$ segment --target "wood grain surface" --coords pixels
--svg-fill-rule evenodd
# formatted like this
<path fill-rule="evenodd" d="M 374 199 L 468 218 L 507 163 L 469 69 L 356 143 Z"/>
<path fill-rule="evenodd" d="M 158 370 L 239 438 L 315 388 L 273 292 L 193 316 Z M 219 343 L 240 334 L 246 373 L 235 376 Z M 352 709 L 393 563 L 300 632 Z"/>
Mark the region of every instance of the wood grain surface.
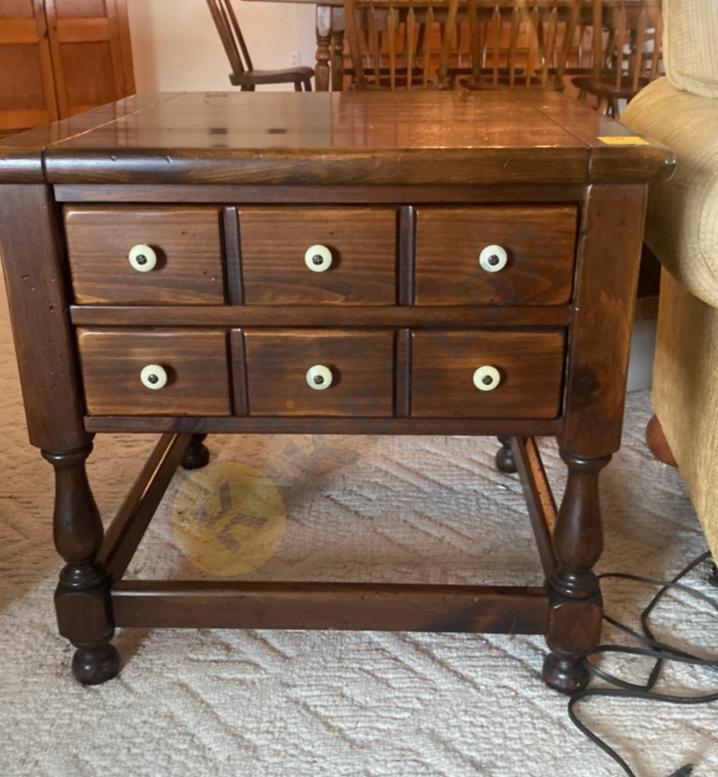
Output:
<path fill-rule="evenodd" d="M 417 213 L 416 250 L 415 303 L 421 305 L 554 305 L 567 303 L 571 299 L 575 247 L 577 232 L 577 209 L 574 205 L 558 206 L 538 206 L 500 205 L 456 208 L 419 208 Z M 481 268 L 479 261 L 480 251 L 490 245 L 499 245 L 508 252 L 509 262 L 503 270 L 491 273 Z"/>
<path fill-rule="evenodd" d="M 564 362 L 565 336 L 562 331 L 515 331 L 466 330 L 449 332 L 433 332 L 421 331 L 414 334 L 412 349 L 412 417 L 521 418 L 555 418 L 560 412 Z M 491 392 L 479 391 L 473 384 L 474 371 L 484 365 L 494 366 L 501 375 L 501 384 Z"/>
<path fill-rule="evenodd" d="M 394 333 L 390 331 L 315 331 L 298 329 L 265 331 L 249 330 L 245 333 L 249 414 L 256 416 L 334 416 L 391 417 L 394 409 Z M 306 379 L 307 370 L 318 363 L 331 369 L 333 382 L 330 388 L 320 391 L 309 388 Z"/>
<path fill-rule="evenodd" d="M 64 219 L 75 300 L 80 303 L 143 304 L 223 304 L 225 300 L 224 278 L 219 209 L 210 207 L 85 207 L 65 207 Z M 144 243 L 154 249 L 158 257 L 158 267 L 150 272 L 139 273 L 129 265 L 128 255 L 133 246 Z"/>
<path fill-rule="evenodd" d="M 396 254 L 397 210 L 389 208 L 274 208 L 239 209 L 239 217 L 244 298 L 246 304 L 333 305 L 386 305 L 396 302 Z M 305 264 L 305 251 L 316 244 L 328 247 L 332 254 L 332 266 L 326 272 L 312 272 Z"/>
<path fill-rule="evenodd" d="M 78 341 L 88 415 L 163 415 L 190 416 L 194 415 L 221 416 L 231 414 L 230 403 L 226 332 L 211 330 L 163 330 L 147 331 L 78 329 Z M 141 369 L 150 364 L 158 364 L 168 372 L 168 385 L 158 391 L 145 388 L 140 380 Z"/>

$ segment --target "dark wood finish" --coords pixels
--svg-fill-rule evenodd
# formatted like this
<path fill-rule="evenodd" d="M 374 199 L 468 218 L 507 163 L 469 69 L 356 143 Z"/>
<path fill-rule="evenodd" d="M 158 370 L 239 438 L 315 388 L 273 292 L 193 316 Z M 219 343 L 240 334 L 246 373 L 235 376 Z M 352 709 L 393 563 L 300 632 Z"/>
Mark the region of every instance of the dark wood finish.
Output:
<path fill-rule="evenodd" d="M 72 332 L 69 322 L 68 305 L 59 230 L 54 217 L 54 206 L 50 190 L 43 186 L 3 186 L 0 198 L 0 252 L 5 272 L 6 286 L 29 435 L 31 443 L 38 448 L 54 451 L 77 450 L 87 445 L 91 439 L 84 430 L 82 420 L 84 408 Z"/>
<path fill-rule="evenodd" d="M 506 307 L 492 306 L 473 307 L 463 306 L 410 307 L 382 306 L 332 306 L 330 314 L 324 307 L 303 305 L 289 307 L 267 306 L 225 307 L 204 308 L 181 306 L 154 307 L 142 306 L 71 306 L 72 322 L 77 325 L 98 326 L 179 326 L 183 325 L 224 327 L 255 326 L 367 326 L 378 327 L 409 326 L 413 328 L 466 327 L 553 326 L 566 326 L 572 322 L 575 312 L 567 306 Z"/>
<path fill-rule="evenodd" d="M 677 467 L 678 465 L 668 442 L 666 438 L 660 422 L 657 416 L 653 415 L 646 426 L 645 437 L 647 446 L 655 458 L 659 461 L 673 467 Z"/>
<path fill-rule="evenodd" d="M 561 429 L 562 420 L 442 418 L 403 418 L 303 417 L 234 417 L 230 418 L 214 417 L 101 416 L 97 417 L 88 416 L 85 420 L 85 427 L 90 433 L 106 432 L 110 433 L 123 432 L 152 433 L 176 432 L 238 434 L 328 434 L 423 435 L 494 436 L 500 431 L 517 435 L 555 436 Z"/>
<path fill-rule="evenodd" d="M 244 301 L 244 293 L 243 288 L 238 213 L 236 207 L 225 207 L 223 211 L 223 230 L 227 283 L 227 297 L 230 305 L 242 305 Z"/>
<path fill-rule="evenodd" d="M 412 418 L 556 418 L 560 412 L 564 364 L 565 334 L 560 331 L 531 331 L 519 332 L 464 330 L 451 332 L 416 332 L 413 339 L 412 354 Z M 501 384 L 492 391 L 479 391 L 473 383 L 474 372 L 485 364 L 499 369 Z"/>
<path fill-rule="evenodd" d="M 224 416 L 231 414 L 228 374 L 227 339 L 225 331 L 205 330 L 169 330 L 143 331 L 78 329 L 78 341 L 87 411 L 91 415 L 154 415 L 158 414 Z M 167 386 L 158 390 L 145 388 L 140 379 L 142 368 L 152 364 L 160 365 L 168 374 Z"/>
<path fill-rule="evenodd" d="M 245 332 L 249 415 L 254 416 L 304 416 L 321 417 L 344 416 L 367 417 L 391 417 L 394 409 L 394 333 L 389 331 L 359 332 L 332 330 L 318 332 L 298 329 L 265 331 L 249 330 Z M 333 382 L 326 390 L 314 390 L 307 384 L 306 373 L 313 365 L 323 365 L 331 370 Z"/>
<path fill-rule="evenodd" d="M 124 581 L 113 587 L 113 612 L 118 626 L 147 626 L 171 628 L 187 628 L 328 629 L 449 632 L 518 633 L 541 633 L 546 622 L 547 598 L 543 588 L 512 588 L 468 586 L 317 583 L 196 582 L 173 581 L 165 582 Z"/>
<path fill-rule="evenodd" d="M 470 208 L 419 208 L 417 213 L 415 303 L 421 305 L 552 305 L 565 304 L 571 299 L 577 225 L 577 210 L 576 206 L 486 206 Z M 486 271 L 479 264 L 480 251 L 489 245 L 497 245 L 505 249 L 508 255 L 508 266 L 497 272 Z M 446 256 L 445 249 L 451 243 L 452 249 L 450 257 Z"/>
<path fill-rule="evenodd" d="M 561 447 L 577 456 L 595 458 L 613 454 L 620 446 L 631 331 L 633 322 L 645 210 L 646 190 L 644 186 L 591 186 L 587 192 L 578 255 L 577 282 L 580 313 L 573 326 L 569 347 L 565 423 L 560 439 Z M 613 229 L 605 229 L 608 222 Z"/>
<path fill-rule="evenodd" d="M 203 468 L 210 462 L 210 453 L 208 447 L 204 444 L 207 434 L 194 434 L 186 451 L 181 461 L 182 468 L 190 471 Z"/>
<path fill-rule="evenodd" d="M 55 496 L 53 533 L 56 549 L 65 562 L 55 594 L 55 603 L 59 632 L 76 647 L 71 666 L 75 677 L 85 685 L 100 684 L 114 677 L 119 672 L 119 659 L 117 651 L 111 643 L 114 632 L 110 600 L 110 581 L 97 559 L 103 540 L 103 526 L 86 476 L 85 461 L 92 449 L 91 444 L 78 450 L 64 453 L 43 451 L 44 457 L 53 465 L 55 473 Z"/>
<path fill-rule="evenodd" d="M 239 209 L 244 297 L 245 304 L 286 305 L 332 304 L 351 305 L 390 305 L 396 302 L 396 247 L 397 213 L 392 209 L 358 208 Z M 312 272 L 305 264 L 305 251 L 315 245 L 327 246 L 332 253 L 332 266 L 324 272 Z"/>
<path fill-rule="evenodd" d="M 512 438 L 507 436 L 502 435 L 498 437 L 501 446 L 495 455 L 495 463 L 498 470 L 506 474 L 515 474 L 517 470 L 511 447 L 511 442 Z"/>
<path fill-rule="evenodd" d="M 254 91 L 257 86 L 272 84 L 293 84 L 296 91 L 311 91 L 311 80 L 314 75 L 313 69 L 305 66 L 278 70 L 255 70 L 231 0 L 207 0 L 207 4 L 220 37 L 231 67 L 229 78 L 232 85 L 238 86 L 244 91 Z"/>
<path fill-rule="evenodd" d="M 509 449 L 515 472 L 519 474 L 543 569 L 547 580 L 551 580 L 555 573 L 557 564 L 552 542 L 557 518 L 556 504 L 542 463 L 536 441 L 532 438 L 510 437 L 509 442 Z"/>
<path fill-rule="evenodd" d="M 65 207 L 64 220 L 75 300 L 82 304 L 104 303 L 117 304 L 223 304 L 225 300 L 224 277 L 219 214 L 216 208 L 145 208 L 91 207 Z M 149 245 L 157 254 L 157 268 L 149 272 L 137 272 L 128 261 L 129 251 L 137 244 Z"/>
<path fill-rule="evenodd" d="M 108 578 L 114 582 L 122 578 L 154 515 L 178 466 L 189 451 L 189 446 L 194 443 L 195 437 L 188 434 L 164 434 L 145 464 L 106 533 L 98 557 L 98 565 L 104 569 Z"/>
<path fill-rule="evenodd" d="M 150 99 L 132 116 L 133 132 L 126 133 L 124 103 L 113 106 L 117 114 L 80 133 L 70 127 L 44 146 L 44 173 L 51 184 L 249 184 L 330 185 L 493 184 L 581 184 L 590 181 L 644 181 L 673 168 L 674 160 L 664 147 L 651 142 L 623 147 L 609 146 L 599 138 L 631 136 L 635 133 L 554 92 L 435 93 L 417 90 L 397 98 L 391 92 L 305 95 L 281 93 L 186 94 Z M 0 141 L 0 182 L 39 175 L 35 155 L 29 155 L 25 143 L 41 144 L 41 135 Z M 420 133 L 414 127 L 417 115 L 422 117 Z M 213 129 L 222 129 L 220 144 Z"/>
<path fill-rule="evenodd" d="M 0 142 L 0 240 L 32 442 L 45 450 L 57 471 L 55 523 L 58 549 L 67 562 L 56 601 L 61 632 L 76 644 L 75 672 L 83 682 L 101 682 L 118 670 L 110 638 L 115 624 L 157 626 L 312 627 L 544 632 L 551 652 L 543 668 L 547 683 L 563 691 L 576 690 L 587 680 L 582 658 L 598 641 L 603 607 L 593 569 L 602 547 L 598 474 L 619 445 L 630 329 L 648 179 L 670 172 L 674 158 L 656 144 L 619 145 L 631 131 L 553 92 L 451 94 L 413 91 L 407 94 L 292 95 L 171 95 L 135 98 Z M 205 464 L 204 434 L 247 433 L 501 435 L 504 470 L 511 459 L 521 479 L 548 582 L 547 589 L 299 583 L 214 583 L 126 581 L 120 579 L 178 462 Z M 211 304 L 167 304 L 168 284 L 142 304 L 67 305 L 73 277 L 55 194 L 69 212 L 106 210 L 110 224 L 126 213 L 172 212 L 174 207 L 212 214 L 211 236 L 189 248 L 180 238 L 177 250 L 204 257 L 209 245 L 227 286 Z M 83 468 L 91 435 L 99 431 L 168 433 L 139 478 L 105 539 Z M 324 241 L 309 229 L 322 220 L 349 237 L 333 274 L 352 270 L 344 286 L 323 287 L 288 278 L 299 240 Z M 517 265 L 478 302 L 474 287 L 454 283 L 478 248 L 468 238 L 498 222 L 491 239 L 507 243 Z M 557 514 L 533 435 L 556 436 L 569 471 L 567 487 Z M 306 370 L 316 364 L 330 366 L 333 385 L 324 392 L 308 388 Z M 89 284 L 104 278 L 110 252 L 103 250 L 86 263 Z M 499 386 L 474 385 L 474 370 L 483 364 L 498 367 Z M 377 249 L 375 226 L 357 221 L 381 213 L 386 251 Z M 103 232 L 81 243 L 88 252 L 114 237 Z M 252 300 L 252 275 L 263 282 L 265 301 Z M 115 281 L 101 299 L 113 301 L 126 284 Z M 183 289 L 193 295 L 207 280 L 187 278 Z M 441 268 L 429 287 L 422 278 L 426 267 Z M 142 385 L 139 371 L 149 363 L 156 367 Z M 267 214 L 261 228 L 251 231 L 255 213 Z M 425 214 L 436 221 L 422 233 Z M 166 372 L 169 386 L 154 391 Z"/>
<path fill-rule="evenodd" d="M 610 462 L 610 456 L 594 459 L 585 459 L 561 451 L 568 468 L 568 478 L 552 537 L 552 543 L 557 565 L 549 582 L 551 601 L 546 639 L 551 652 L 544 663 L 543 678 L 550 686 L 564 693 L 573 693 L 587 685 L 589 674 L 582 661 L 585 654 L 598 644 L 600 638 L 602 609 L 598 581 L 592 569 L 602 553 L 603 542 L 598 481 L 600 470 Z"/>

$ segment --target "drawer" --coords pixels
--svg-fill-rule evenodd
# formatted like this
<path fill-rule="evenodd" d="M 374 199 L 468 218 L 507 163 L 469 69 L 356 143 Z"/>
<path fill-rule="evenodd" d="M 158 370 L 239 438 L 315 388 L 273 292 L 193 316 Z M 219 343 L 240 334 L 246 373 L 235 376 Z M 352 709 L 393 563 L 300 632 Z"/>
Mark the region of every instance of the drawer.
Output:
<path fill-rule="evenodd" d="M 144 331 L 79 329 L 78 334 L 79 351 L 88 415 L 226 416 L 231 414 L 229 395 L 227 336 L 224 331 L 158 330 Z"/>
<path fill-rule="evenodd" d="M 394 209 L 366 208 L 300 208 L 296 209 L 254 208 L 239 211 L 244 300 L 246 304 L 347 305 L 390 305 L 396 303 L 396 245 L 397 215 Z"/>
<path fill-rule="evenodd" d="M 566 339 L 563 331 L 515 332 L 488 330 L 468 330 L 445 332 L 415 332 L 412 346 L 412 413 L 413 417 L 454 418 L 460 417 L 473 418 L 550 419 L 560 415 Z"/>
<path fill-rule="evenodd" d="M 452 208 L 419 208 L 417 212 L 415 273 L 415 303 L 419 305 L 553 305 L 564 304 L 571 300 L 577 228 L 577 208 L 573 206 L 535 206 L 507 205 Z"/>
<path fill-rule="evenodd" d="M 393 415 L 394 377 L 394 333 L 390 331 L 356 332 L 348 330 L 271 330 L 263 331 L 251 330 L 244 333 L 249 414 L 255 416 L 319 416 L 389 417 Z M 241 346 L 242 332 L 233 332 L 234 359 Z"/>
<path fill-rule="evenodd" d="M 208 207 L 139 208 L 116 207 L 70 207 L 65 210 L 64 217 L 69 259 L 75 299 L 79 304 L 223 304 L 225 300 L 224 279 L 219 209 Z"/>

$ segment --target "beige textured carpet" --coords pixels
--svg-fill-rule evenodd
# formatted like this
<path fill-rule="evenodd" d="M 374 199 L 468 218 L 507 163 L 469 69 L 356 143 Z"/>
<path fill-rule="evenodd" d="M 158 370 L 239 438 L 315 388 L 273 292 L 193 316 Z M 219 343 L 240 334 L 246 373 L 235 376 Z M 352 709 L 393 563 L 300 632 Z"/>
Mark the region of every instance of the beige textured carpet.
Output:
<path fill-rule="evenodd" d="M 0 770 L 2 777 L 226 777 L 240 775 L 283 777 L 462 777 L 467 775 L 549 777 L 608 777 L 621 772 L 570 727 L 563 698 L 545 688 L 540 679 L 544 641 L 531 637 L 361 633 L 186 631 L 121 632 L 116 639 L 126 665 L 119 679 L 97 689 L 80 688 L 69 676 L 70 647 L 56 635 L 51 599 L 59 563 L 51 547 L 51 470 L 27 444 L 4 300 L 0 300 L 0 407 L 4 437 L 0 478 Z M 453 438 L 382 439 L 378 438 L 212 438 L 212 466 L 194 476 L 178 474 L 130 570 L 138 576 L 198 576 L 240 571 L 254 578 L 514 582 L 538 583 L 541 577 L 517 480 L 497 474 L 492 465 L 494 441 Z M 646 392 L 630 397 L 624 448 L 604 475 L 603 488 L 607 539 L 602 568 L 666 577 L 705 546 L 677 473 L 654 462 L 643 448 L 642 430 L 650 412 Z M 597 728 L 631 760 L 641 775 L 666 776 L 688 760 L 697 764 L 696 777 L 718 775 L 717 708 L 673 708 L 636 702 L 593 705 L 586 712 Z M 98 439 L 90 473 L 103 514 L 110 517 L 152 442 L 148 438 L 106 437 Z M 717 631 L 706 606 L 679 595 L 660 609 L 660 635 L 714 649 Z M 630 620 L 648 597 L 642 589 L 615 583 L 605 587 L 608 610 Z M 709 680 L 694 671 L 669 671 L 665 687 L 696 686 Z M 561 466 L 549 445 L 547 457 L 560 491 Z M 642 666 L 620 662 L 625 672 L 639 672 Z"/>

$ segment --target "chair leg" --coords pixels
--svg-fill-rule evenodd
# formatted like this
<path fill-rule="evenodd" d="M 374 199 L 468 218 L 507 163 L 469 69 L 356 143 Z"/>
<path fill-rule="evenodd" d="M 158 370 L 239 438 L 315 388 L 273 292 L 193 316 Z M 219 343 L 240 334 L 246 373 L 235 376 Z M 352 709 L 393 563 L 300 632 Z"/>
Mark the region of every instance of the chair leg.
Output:
<path fill-rule="evenodd" d="M 515 474 L 517 470 L 513 456 L 512 450 L 510 444 L 511 438 L 506 436 L 499 436 L 498 439 L 501 445 L 495 456 L 495 461 L 496 467 L 500 472 L 508 474 Z"/>
<path fill-rule="evenodd" d="M 181 461 L 181 466 L 186 470 L 194 470 L 203 468 L 209 463 L 210 455 L 208 448 L 204 445 L 204 441 L 208 435 L 200 434 L 195 434 L 192 438 Z"/>
<path fill-rule="evenodd" d="M 301 92 L 302 90 L 302 83 L 298 81 L 294 82 L 294 91 L 297 92 Z"/>
<path fill-rule="evenodd" d="M 657 460 L 672 467 L 677 467 L 677 463 L 666 438 L 659 420 L 656 415 L 653 415 L 646 426 L 645 435 L 646 444 L 650 451 Z"/>

